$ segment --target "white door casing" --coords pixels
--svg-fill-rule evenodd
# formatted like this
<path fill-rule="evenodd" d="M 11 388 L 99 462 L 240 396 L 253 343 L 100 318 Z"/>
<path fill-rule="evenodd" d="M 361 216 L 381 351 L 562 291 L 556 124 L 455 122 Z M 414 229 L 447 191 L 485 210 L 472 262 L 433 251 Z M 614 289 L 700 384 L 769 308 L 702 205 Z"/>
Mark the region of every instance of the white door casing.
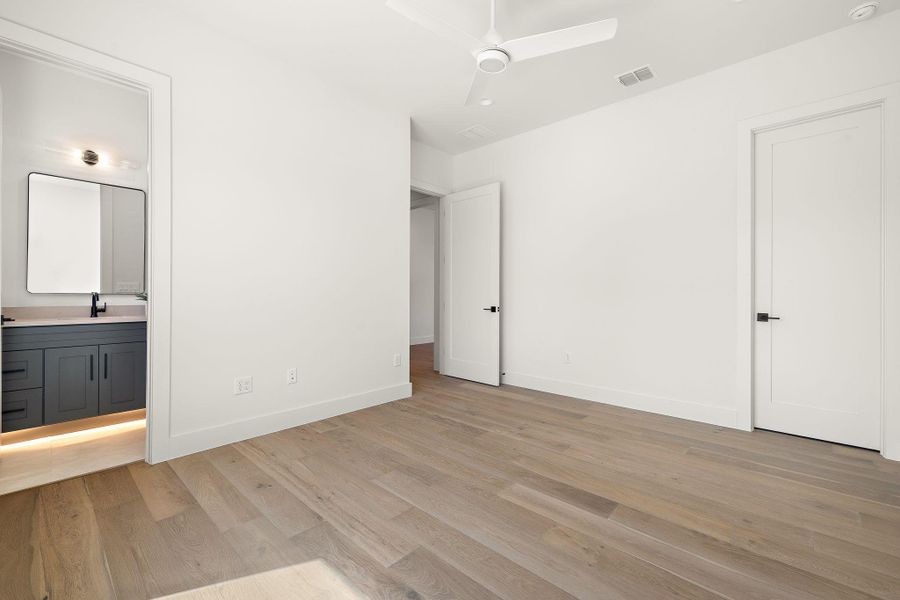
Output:
<path fill-rule="evenodd" d="M 440 202 L 441 218 L 441 289 L 440 294 L 441 324 L 441 374 L 497 386 L 500 381 L 500 183 L 495 183 L 465 191 L 453 193 L 443 197 Z"/>
<path fill-rule="evenodd" d="M 883 294 L 882 183 L 882 109 L 872 106 L 758 132 L 755 141 L 755 312 L 771 315 L 773 320 L 755 322 L 754 408 L 757 427 L 875 449 L 881 446 Z"/>

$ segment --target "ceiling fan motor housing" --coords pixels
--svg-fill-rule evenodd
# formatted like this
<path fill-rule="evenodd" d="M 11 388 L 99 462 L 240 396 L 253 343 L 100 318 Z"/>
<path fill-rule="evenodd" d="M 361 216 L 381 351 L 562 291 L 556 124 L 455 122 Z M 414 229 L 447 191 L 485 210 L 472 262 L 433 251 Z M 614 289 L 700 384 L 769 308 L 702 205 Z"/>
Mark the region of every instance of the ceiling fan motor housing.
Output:
<path fill-rule="evenodd" d="M 479 52 L 476 57 L 478 68 L 485 73 L 495 74 L 504 71 L 510 62 L 510 57 L 506 52 L 498 48 L 489 48 Z"/>

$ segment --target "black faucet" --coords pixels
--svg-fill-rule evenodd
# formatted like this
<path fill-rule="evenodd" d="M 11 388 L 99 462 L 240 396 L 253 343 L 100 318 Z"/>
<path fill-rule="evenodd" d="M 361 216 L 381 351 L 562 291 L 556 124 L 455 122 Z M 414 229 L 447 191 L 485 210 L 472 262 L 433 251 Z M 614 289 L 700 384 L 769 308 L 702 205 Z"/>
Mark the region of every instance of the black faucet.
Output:
<path fill-rule="evenodd" d="M 106 312 L 107 308 L 106 302 L 105 301 L 102 308 L 98 308 L 97 304 L 99 300 L 99 293 L 93 291 L 91 298 L 91 318 L 97 318 L 99 313 Z"/>

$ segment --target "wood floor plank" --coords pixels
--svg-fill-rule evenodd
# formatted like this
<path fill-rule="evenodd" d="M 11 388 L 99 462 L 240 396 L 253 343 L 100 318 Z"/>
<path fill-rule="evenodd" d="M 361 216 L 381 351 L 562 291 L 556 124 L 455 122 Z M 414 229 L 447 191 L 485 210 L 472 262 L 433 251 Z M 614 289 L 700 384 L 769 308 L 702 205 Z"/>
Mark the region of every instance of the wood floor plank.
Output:
<path fill-rule="evenodd" d="M 422 596 L 435 600 L 501 600 L 497 596 L 458 570 L 427 550 L 419 548 L 393 565 L 390 570 L 418 591 Z"/>
<path fill-rule="evenodd" d="M 298 498 L 291 493 L 232 446 L 226 446 L 207 452 L 207 458 L 242 495 L 246 498 L 275 526 L 287 537 L 291 537 L 321 523 L 322 518 Z"/>
<path fill-rule="evenodd" d="M 327 522 L 293 537 L 294 542 L 312 559 L 319 556 L 345 576 L 370 600 L 424 600 L 423 596 L 415 589 L 392 574 L 386 567 L 375 560 L 360 546 L 356 545 Z"/>
<path fill-rule="evenodd" d="M 199 505 L 196 505 L 158 522 L 163 536 L 170 551 L 179 561 L 189 569 L 195 587 L 213 584 L 252 573 L 252 569 L 242 561 L 212 520 Z"/>
<path fill-rule="evenodd" d="M 76 600 L 95 600 L 115 597 L 96 521 L 83 479 L 79 478 L 44 486 L 40 490 L 41 513 L 38 520 L 40 542 L 49 597 Z"/>
<path fill-rule="evenodd" d="M 0 583 L 0 598 L 21 599 L 36 598 L 43 599 L 42 594 L 45 590 L 43 568 L 40 556 L 40 548 L 37 542 L 37 517 L 40 494 L 37 488 L 0 496 Z"/>
<path fill-rule="evenodd" d="M 479 543 L 450 526 L 422 511 L 414 508 L 393 519 L 415 535 L 423 546 L 500 597 L 509 600 L 532 598 L 544 600 L 570 600 L 574 597 L 499 553 Z"/>
<path fill-rule="evenodd" d="M 129 501 L 93 507 L 100 532 L 100 537 L 112 581 L 118 598 L 147 599 L 191 588 L 195 580 L 194 575 L 190 568 L 172 552 L 159 524 L 152 516 L 140 496 Z"/>
<path fill-rule="evenodd" d="M 174 460 L 169 463 L 182 482 L 203 509 L 208 517 L 216 524 L 220 531 L 225 531 L 236 525 L 260 517 L 261 513 L 219 472 L 207 458 L 205 453 L 199 453 Z"/>
<path fill-rule="evenodd" d="M 162 520 L 179 514 L 196 506 L 198 502 L 191 494 L 168 463 L 153 465 L 141 462 L 128 465 L 128 469 L 139 490 L 144 501 L 150 512 L 156 520 Z"/>

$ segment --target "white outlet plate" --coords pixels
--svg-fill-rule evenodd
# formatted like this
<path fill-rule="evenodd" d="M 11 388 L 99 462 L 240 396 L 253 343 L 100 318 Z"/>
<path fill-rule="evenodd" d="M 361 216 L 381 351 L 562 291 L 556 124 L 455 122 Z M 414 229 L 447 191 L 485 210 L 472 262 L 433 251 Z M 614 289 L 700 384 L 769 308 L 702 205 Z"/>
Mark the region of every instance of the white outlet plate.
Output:
<path fill-rule="evenodd" d="M 286 380 L 288 385 L 292 385 L 297 383 L 298 379 L 297 368 L 287 368 Z"/>
<path fill-rule="evenodd" d="M 401 366 L 401 358 L 402 360 L 401 354 L 394 354 L 393 361 L 393 367 L 397 367 Z"/>
<path fill-rule="evenodd" d="M 234 394 L 237 395 L 251 393 L 252 391 L 252 376 L 246 376 L 235 378 L 234 383 Z"/>

